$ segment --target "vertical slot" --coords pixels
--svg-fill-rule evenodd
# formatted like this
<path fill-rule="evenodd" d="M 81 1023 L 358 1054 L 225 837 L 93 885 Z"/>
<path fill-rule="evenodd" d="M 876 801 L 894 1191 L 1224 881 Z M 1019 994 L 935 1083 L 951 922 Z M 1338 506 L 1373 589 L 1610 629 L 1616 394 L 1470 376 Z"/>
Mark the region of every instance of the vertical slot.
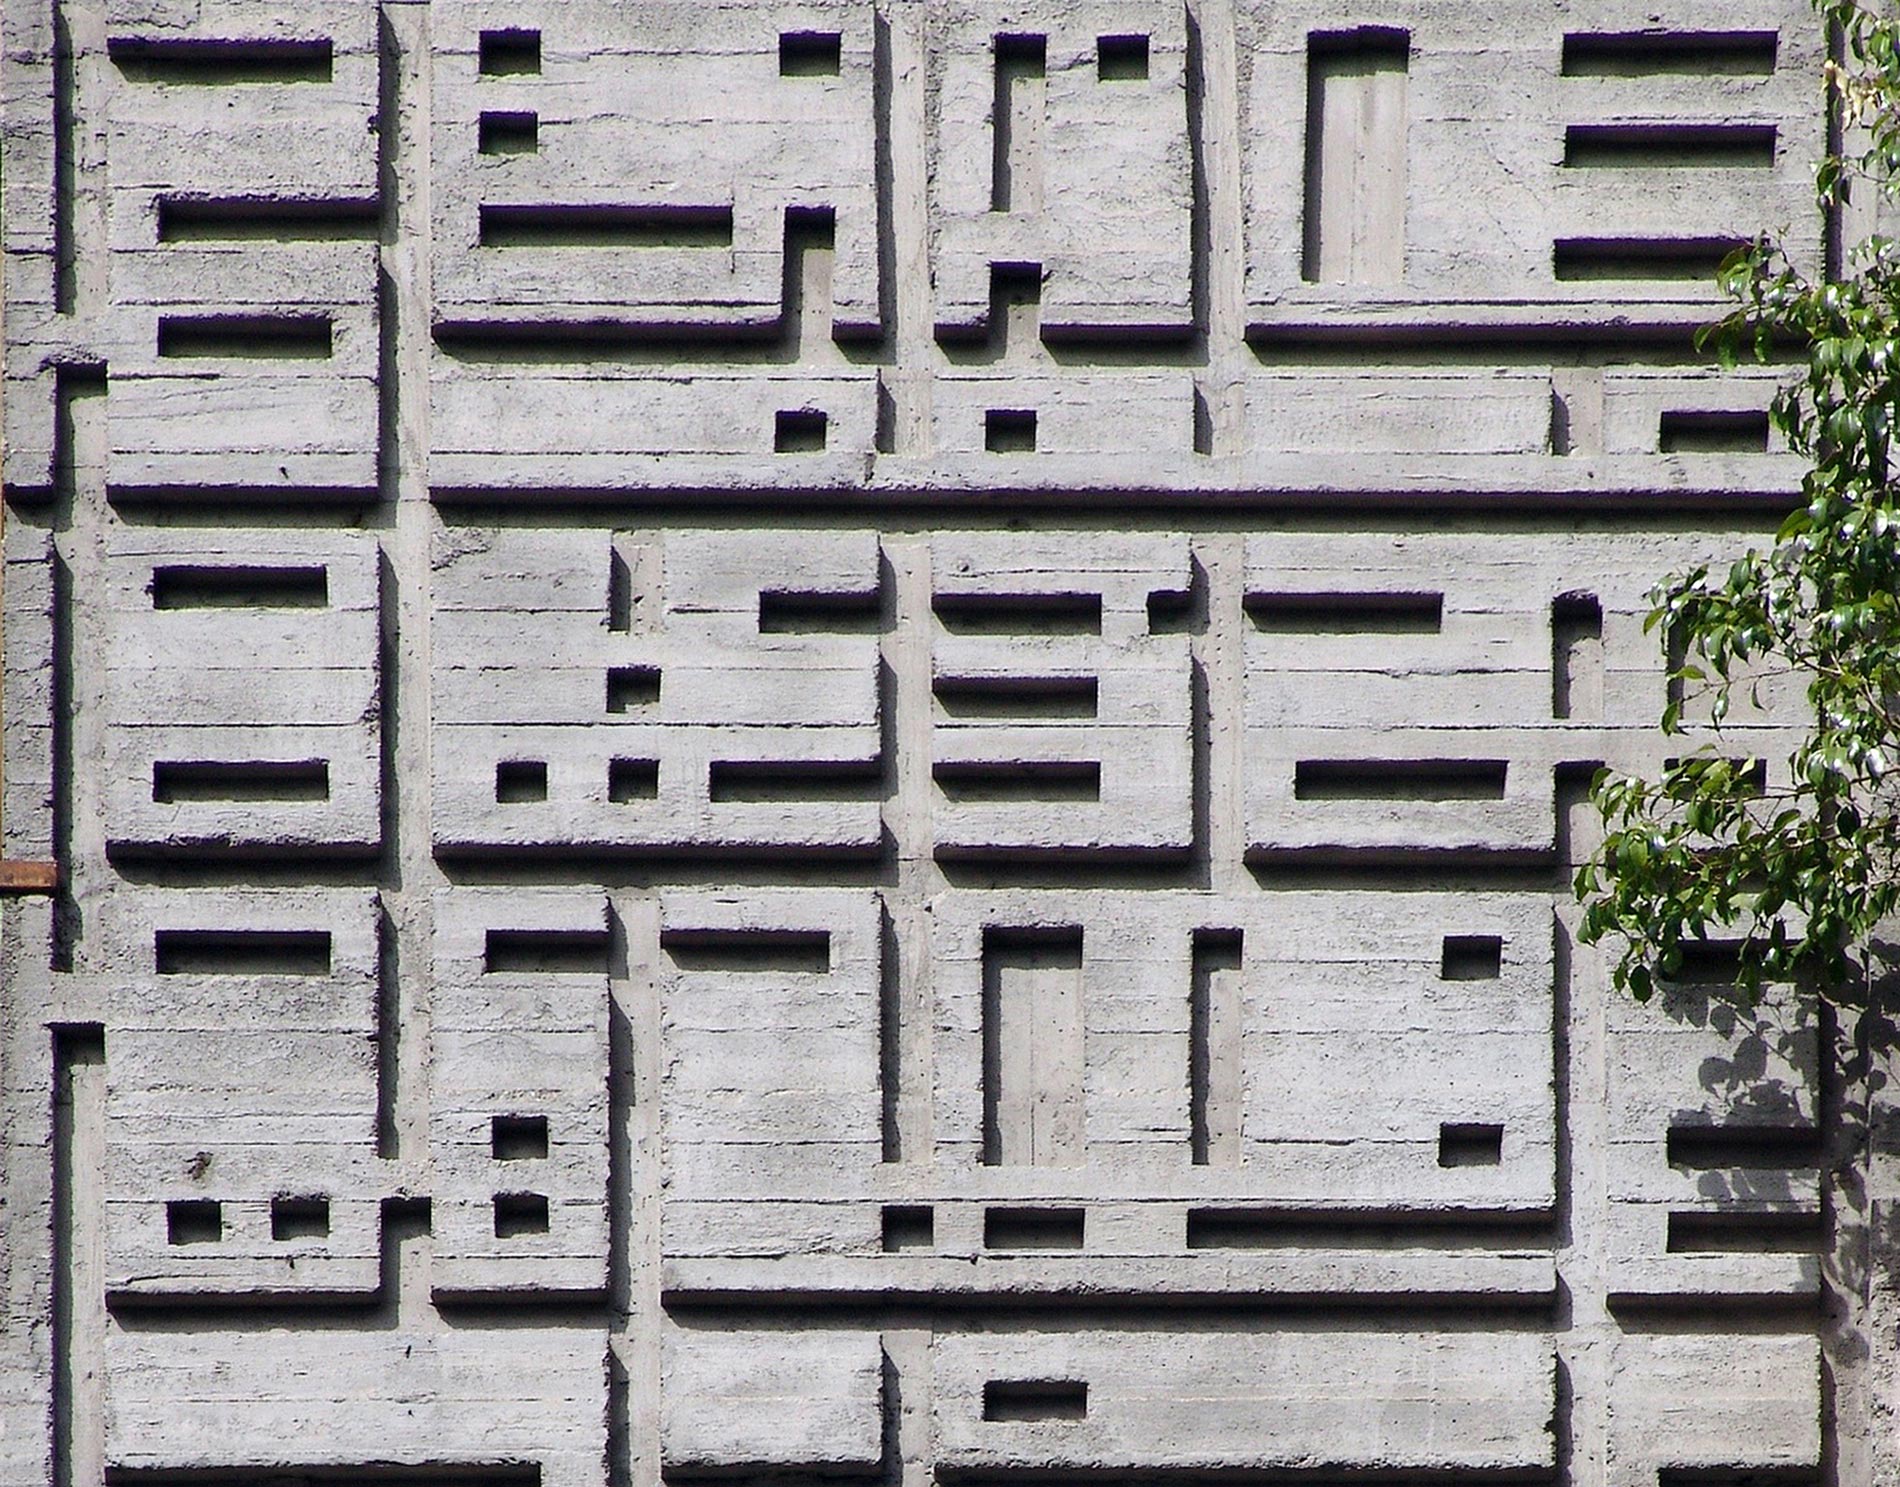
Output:
<path fill-rule="evenodd" d="M 1046 106 L 1046 42 L 1043 36 L 1000 34 L 994 37 L 994 70 L 992 210 L 998 212 L 1035 212 L 1042 206 L 1041 152 Z"/>
<path fill-rule="evenodd" d="M 105 1051 L 103 1028 L 89 1024 L 55 1028 L 53 1035 L 53 1133 L 52 1480 L 56 1487 L 79 1487 L 104 1480 L 103 1416 L 104 1334 L 103 1214 Z"/>
<path fill-rule="evenodd" d="M 1078 1166 L 1083 1155 L 1084 1043 L 1082 1008 L 1082 931 L 1079 926 L 1054 928 L 985 930 L 983 941 L 982 1023 L 984 1116 L 983 1159 L 986 1165 L 1033 1166 Z"/>
<path fill-rule="evenodd" d="M 1235 1166 L 1240 1160 L 1242 1072 L 1241 1019 L 1242 932 L 1238 930 L 1197 930 L 1192 941 L 1190 996 L 1190 1138 L 1193 1164 Z"/>
<path fill-rule="evenodd" d="M 1303 276 L 1309 282 L 1381 284 L 1399 283 L 1403 277 L 1409 33 L 1385 28 L 1370 28 L 1341 34 L 1315 34 L 1309 38 Z"/>
<path fill-rule="evenodd" d="M 611 542 L 608 599 L 608 623 L 610 631 L 617 633 L 635 633 L 649 631 L 657 627 L 661 606 L 663 554 L 655 543 L 635 541 L 631 534 L 615 534 Z"/>
<path fill-rule="evenodd" d="M 1556 596 L 1551 607 L 1552 659 L 1552 716 L 1556 719 L 1601 721 L 1603 714 L 1604 666 L 1601 602 L 1592 594 L 1578 592 Z"/>

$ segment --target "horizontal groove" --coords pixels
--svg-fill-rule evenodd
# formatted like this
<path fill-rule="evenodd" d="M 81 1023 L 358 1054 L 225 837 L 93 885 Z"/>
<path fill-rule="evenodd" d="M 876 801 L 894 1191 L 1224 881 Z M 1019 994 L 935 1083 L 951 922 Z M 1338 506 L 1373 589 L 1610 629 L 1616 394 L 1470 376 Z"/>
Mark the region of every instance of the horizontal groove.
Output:
<path fill-rule="evenodd" d="M 946 630 L 963 634 L 1099 635 L 1101 631 L 1102 601 L 1098 593 L 1035 593 L 1029 594 L 971 593 L 963 594 L 937 594 L 933 599 L 933 611 Z"/>
<path fill-rule="evenodd" d="M 1824 1238 L 1824 1217 L 1817 1211 L 1676 1211 L 1667 1216 L 1667 1251 L 1672 1254 L 1687 1253 L 1765 1254 L 1774 1253 L 1817 1254 Z"/>
<path fill-rule="evenodd" d="M 158 322 L 157 351 L 160 358 L 327 359 L 332 355 L 332 320 L 326 315 L 251 315 L 247 316 L 164 316 Z"/>
<path fill-rule="evenodd" d="M 259 975 L 322 976 L 331 973 L 331 935 L 326 931 L 159 930 L 154 937 L 156 968 L 160 975 Z"/>
<path fill-rule="evenodd" d="M 709 799 L 715 803 L 794 801 L 876 801 L 883 797 L 883 770 L 880 760 L 854 761 L 795 760 L 791 761 L 712 761 L 709 770 Z"/>
<path fill-rule="evenodd" d="M 759 633 L 825 633 L 878 634 L 882 628 L 882 595 L 876 590 L 863 592 L 763 591 L 759 595 Z"/>
<path fill-rule="evenodd" d="M 1820 1166 L 1822 1153 L 1820 1132 L 1814 1125 L 1671 1125 L 1665 1142 L 1669 1165 L 1697 1169 L 1808 1169 Z"/>
<path fill-rule="evenodd" d="M 1324 801 L 1367 800 L 1425 801 L 1502 800 L 1506 791 L 1507 761 L 1443 759 L 1355 760 L 1303 760 L 1296 762 L 1294 795 L 1297 800 Z"/>
<path fill-rule="evenodd" d="M 705 928 L 663 930 L 659 941 L 662 947 L 680 970 L 734 973 L 768 972 L 814 974 L 830 972 L 830 933 L 822 930 L 748 929 Z"/>
<path fill-rule="evenodd" d="M 1556 240 L 1553 250 L 1553 272 L 1558 281 L 1712 281 L 1724 258 L 1745 244 L 1741 238 L 1696 238 L 1580 238 Z"/>
<path fill-rule="evenodd" d="M 609 973 L 610 935 L 603 930 L 489 930 L 485 937 L 484 970 L 489 973 L 530 974 L 542 973 L 604 975 Z"/>
<path fill-rule="evenodd" d="M 1249 592 L 1242 601 L 1246 612 L 1260 630 L 1289 633 L 1365 632 L 1370 633 L 1438 633 L 1443 625 L 1443 594 L 1432 592 L 1344 592 Z"/>
<path fill-rule="evenodd" d="M 152 799 L 157 803 L 228 802 L 321 802 L 330 799 L 329 768 L 326 760 L 298 761 L 157 761 L 153 767 Z"/>
<path fill-rule="evenodd" d="M 935 697 L 946 713 L 956 717 L 1092 719 L 1098 715 L 1099 683 L 1095 676 L 1007 677 L 941 676 L 932 683 Z"/>
<path fill-rule="evenodd" d="M 983 1420 L 990 1422 L 1080 1420 L 1087 1418 L 1088 1386 L 1084 1380 L 988 1380 L 983 1385 L 981 1414 Z"/>
<path fill-rule="evenodd" d="M 1100 800 L 1101 765 L 1092 761 L 940 762 L 933 767 L 933 777 L 942 794 L 951 801 L 974 803 L 1021 801 L 1072 802 Z"/>
<path fill-rule="evenodd" d="M 479 242 L 483 247 L 731 248 L 734 218 L 730 207 L 658 205 L 542 205 L 486 204 L 479 207 Z"/>
<path fill-rule="evenodd" d="M 1778 134 L 1776 125 L 1696 124 L 1622 124 L 1618 125 L 1570 125 L 1565 132 L 1564 166 L 1571 168 L 1773 168 Z"/>
<path fill-rule="evenodd" d="M 1554 1245 L 1554 1235 L 1548 1221 L 1520 1214 L 1452 1213 L 1373 1213 L 1226 1207 L 1207 1207 L 1188 1210 L 1186 1240 L 1189 1250 L 1246 1250 L 1343 1248 L 1448 1250 L 1547 1249 Z"/>
<path fill-rule="evenodd" d="M 155 610 L 246 608 L 325 608 L 328 604 L 327 571 L 323 566 L 270 567 L 229 565 L 163 565 L 154 568 L 149 590 Z"/>
<path fill-rule="evenodd" d="M 107 41 L 107 55 L 130 81 L 188 85 L 224 85 L 254 83 L 330 82 L 332 76 L 334 47 L 330 38 L 286 39 L 113 37 Z"/>
<path fill-rule="evenodd" d="M 1770 431 L 1770 416 L 1765 410 L 1716 411 L 1692 411 L 1666 410 L 1660 414 L 1658 444 L 1661 453 L 1729 453 L 1758 454 L 1767 452 Z"/>
<path fill-rule="evenodd" d="M 1774 31 L 1571 32 L 1563 37 L 1561 71 L 1566 77 L 1639 77 L 1669 74 L 1700 75 L 1770 75 L 1775 70 L 1779 37 Z"/>
<path fill-rule="evenodd" d="M 380 227 L 380 209 L 375 201 L 306 199 L 166 197 L 157 202 L 157 233 L 160 243 L 207 241 L 374 241 Z"/>

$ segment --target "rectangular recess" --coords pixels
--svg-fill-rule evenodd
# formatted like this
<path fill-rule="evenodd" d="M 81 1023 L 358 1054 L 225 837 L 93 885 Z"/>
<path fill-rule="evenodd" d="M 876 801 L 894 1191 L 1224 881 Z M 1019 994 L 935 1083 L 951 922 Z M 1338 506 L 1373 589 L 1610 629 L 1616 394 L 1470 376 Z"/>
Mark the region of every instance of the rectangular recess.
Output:
<path fill-rule="evenodd" d="M 1778 36 L 1775 31 L 1747 30 L 1600 32 L 1566 33 L 1562 42 L 1561 73 L 1567 77 L 1639 77 L 1671 74 L 1694 75 L 1771 75 L 1776 67 Z"/>
<path fill-rule="evenodd" d="M 709 799 L 715 803 L 795 801 L 874 801 L 883 798 L 883 767 L 879 760 L 855 761 L 792 760 L 788 761 L 712 761 L 709 767 L 708 785 Z"/>
<path fill-rule="evenodd" d="M 328 315 L 289 314 L 275 315 L 162 315 L 157 326 L 157 355 L 169 359 L 326 360 L 333 356 L 333 323 Z"/>
<path fill-rule="evenodd" d="M 153 766 L 152 800 L 157 803 L 228 802 L 321 802 L 330 799 L 328 760 L 294 761 L 156 761 Z"/>
<path fill-rule="evenodd" d="M 1259 592 L 1246 594 L 1243 606 L 1256 627 L 1263 631 L 1300 634 L 1335 633 L 1418 634 L 1438 633 L 1442 629 L 1444 596 L 1434 592 Z"/>
<path fill-rule="evenodd" d="M 232 608 L 326 608 L 328 604 L 327 570 L 320 566 L 273 567 L 222 565 L 163 565 L 154 568 L 149 590 L 155 610 Z"/>
<path fill-rule="evenodd" d="M 154 934 L 155 967 L 159 975 L 240 975 L 327 976 L 331 970 L 332 937 L 328 931 L 196 930 L 158 930 Z"/>
<path fill-rule="evenodd" d="M 1774 124 L 1668 123 L 1635 124 L 1579 124 L 1566 127 L 1563 165 L 1568 168 L 1645 169 L 1772 169 L 1779 131 Z"/>
<path fill-rule="evenodd" d="M 1400 28 L 1370 26 L 1347 31 L 1314 32 L 1308 38 L 1304 165 L 1302 279 L 1314 283 L 1398 283 L 1404 275 L 1408 137 L 1410 33 Z"/>
<path fill-rule="evenodd" d="M 1674 985 L 1727 985 L 1734 982 L 1741 970 L 1741 941 L 1729 939 L 1685 940 L 1679 946 L 1680 961 L 1675 971 L 1666 977 Z"/>
<path fill-rule="evenodd" d="M 326 1238 L 330 1232 L 330 1204 L 328 1198 L 320 1195 L 278 1196 L 272 1200 L 270 1208 L 271 1237 L 275 1241 Z"/>
<path fill-rule="evenodd" d="M 1243 933 L 1240 929 L 1194 929 L 1191 939 L 1189 1005 L 1189 1123 L 1191 1162 L 1195 1165 L 1236 1164 L 1241 1156 L 1241 1115 L 1244 1102 L 1244 1071 L 1242 1041 L 1244 990 L 1239 977 L 1243 963 Z"/>
<path fill-rule="evenodd" d="M 781 77 L 806 77 L 837 76 L 841 73 L 842 51 L 842 36 L 839 32 L 798 31 L 781 33 L 778 46 L 778 66 Z"/>
<path fill-rule="evenodd" d="M 993 36 L 992 159 L 991 211 L 1002 213 L 1035 210 L 1040 204 L 1040 158 L 1046 101 L 1046 39 L 1043 35 L 1000 33 Z"/>
<path fill-rule="evenodd" d="M 234 241 L 368 241 L 377 236 L 381 211 L 375 201 L 307 199 L 274 199 L 266 197 L 222 198 L 164 196 L 157 202 L 157 236 L 160 243 Z"/>
<path fill-rule="evenodd" d="M 760 633 L 815 633 L 878 634 L 882 628 L 882 595 L 877 589 L 858 592 L 760 590 L 757 625 Z"/>
<path fill-rule="evenodd" d="M 885 1205 L 881 1211 L 881 1246 L 884 1253 L 897 1253 L 911 1251 L 929 1251 L 934 1249 L 934 1209 L 928 1205 Z"/>
<path fill-rule="evenodd" d="M 982 1419 L 989 1422 L 1074 1421 L 1087 1419 L 1088 1385 L 1084 1380 L 988 1380 L 983 1384 Z"/>
<path fill-rule="evenodd" d="M 992 1250 L 1043 1251 L 1078 1251 L 1085 1247 L 1085 1209 L 1079 1208 L 990 1207 L 984 1213 L 984 1248 Z"/>
<path fill-rule="evenodd" d="M 1569 238 L 1556 240 L 1553 246 L 1553 274 L 1559 282 L 1613 281 L 1712 281 L 1725 257 L 1745 244 L 1738 237 L 1627 238 Z"/>
<path fill-rule="evenodd" d="M 1100 593 L 957 593 L 935 595 L 932 608 L 945 630 L 958 634 L 1100 635 L 1102 604 Z"/>
<path fill-rule="evenodd" d="M 1086 1044 L 1084 1006 L 1084 931 L 1080 925 L 991 926 L 983 931 L 981 997 L 982 1163 L 987 1166 L 1074 1166 L 1085 1157 L 1084 1125 Z M 1017 1214 L 1032 1231 L 1041 1214 L 1073 1215 L 1076 1245 L 1080 1246 L 1081 1210 L 998 1210 L 986 1215 L 986 1235 L 992 1218 L 1006 1232 Z"/>
<path fill-rule="evenodd" d="M 655 666 L 610 667 L 606 674 L 605 706 L 608 713 L 623 713 L 655 704 L 661 699 L 662 669 Z"/>
<path fill-rule="evenodd" d="M 1504 1126 L 1493 1123 L 1462 1122 L 1440 1124 L 1439 1130 L 1437 1163 L 1440 1168 L 1458 1168 L 1501 1165 Z"/>
<path fill-rule="evenodd" d="M 1100 799 L 1101 765 L 1093 761 L 988 761 L 982 762 L 942 762 L 933 766 L 933 779 L 946 799 L 959 803 L 1042 802 L 1094 802 Z"/>
<path fill-rule="evenodd" d="M 1463 1210 L 1407 1213 L 1219 1207 L 1188 1209 L 1185 1239 L 1189 1250 L 1356 1249 L 1419 1249 L 1444 1250 L 1548 1247 L 1554 1240 L 1547 1222 L 1522 1216 Z"/>
<path fill-rule="evenodd" d="M 196 86 L 268 83 L 330 82 L 332 78 L 334 45 L 330 38 L 236 38 L 114 37 L 107 41 L 107 55 L 129 81 Z"/>
<path fill-rule="evenodd" d="M 1820 1131 L 1813 1125 L 1718 1125 L 1672 1124 L 1668 1130 L 1666 1148 L 1669 1165 L 1695 1169 L 1758 1169 L 1781 1170 L 1819 1168 L 1822 1156 Z"/>
<path fill-rule="evenodd" d="M 478 153 L 491 156 L 537 153 L 538 147 L 538 114 L 525 110 L 497 110 L 480 112 L 477 123 Z"/>
<path fill-rule="evenodd" d="M 1433 801 L 1496 800 L 1504 799 L 1508 761 L 1448 759 L 1354 760 L 1299 760 L 1295 766 L 1295 799 L 1309 801 Z"/>
<path fill-rule="evenodd" d="M 497 803 L 514 804 L 544 802 L 548 796 L 548 769 L 545 761 L 529 760 L 504 760 L 497 763 L 495 778 L 495 798 Z"/>
<path fill-rule="evenodd" d="M 825 974 L 831 970 L 831 937 L 827 930 L 807 930 L 732 928 L 665 929 L 659 938 L 662 947 L 680 970 L 693 972 Z"/>
<path fill-rule="evenodd" d="M 933 693 L 945 713 L 953 717 L 1091 719 L 1098 715 L 1100 681 L 1094 676 L 938 676 L 933 683 Z"/>
<path fill-rule="evenodd" d="M 1764 410 L 1663 410 L 1659 420 L 1658 448 L 1661 453 L 1714 453 L 1761 454 L 1767 451 L 1770 432 L 1770 414 Z"/>
<path fill-rule="evenodd" d="M 496 1238 L 514 1238 L 549 1233 L 550 1208 L 548 1198 L 542 1194 L 527 1192 L 496 1193 L 493 1198 L 493 1233 Z"/>
<path fill-rule="evenodd" d="M 1128 81 L 1146 81 L 1150 76 L 1150 36 L 1144 32 L 1098 36 L 1097 41 L 1097 79 L 1101 82 Z"/>
<path fill-rule="evenodd" d="M 1494 980 L 1500 978 L 1503 937 L 1495 935 L 1445 935 L 1441 945 L 1440 979 L 1448 981 Z"/>
<path fill-rule="evenodd" d="M 1784 1253 L 1812 1254 L 1820 1252 L 1824 1237 L 1824 1217 L 1819 1211 L 1748 1211 L 1692 1210 L 1669 1212 L 1667 1222 L 1667 1253 L 1753 1254 Z"/>
<path fill-rule="evenodd" d="M 503 974 L 581 974 L 605 976 L 610 973 L 610 934 L 605 930 L 510 930 L 490 929 L 485 936 L 484 972 Z"/>
<path fill-rule="evenodd" d="M 623 804 L 658 798 L 659 764 L 657 759 L 616 758 L 609 761 L 608 778 L 608 798 L 610 803 Z"/>
<path fill-rule="evenodd" d="M 479 245 L 492 248 L 731 248 L 734 216 L 730 207 L 701 205 L 489 204 L 479 207 Z"/>
<path fill-rule="evenodd" d="M 1552 718 L 1598 720 L 1602 717 L 1605 670 L 1603 643 L 1603 614 L 1600 600 L 1593 594 L 1577 591 L 1556 595 L 1551 606 L 1552 662 Z"/>
<path fill-rule="evenodd" d="M 167 1241 L 173 1245 L 216 1243 L 223 1239 L 222 1203 L 211 1199 L 179 1199 L 166 1202 Z"/>
<path fill-rule="evenodd" d="M 540 30 L 528 28 L 506 28 L 480 31 L 478 39 L 478 70 L 482 76 L 514 76 L 540 74 L 542 67 L 542 43 Z"/>
<path fill-rule="evenodd" d="M 498 1115 L 491 1118 L 491 1156 L 498 1161 L 545 1160 L 549 1151 L 549 1124 L 546 1115 Z"/>

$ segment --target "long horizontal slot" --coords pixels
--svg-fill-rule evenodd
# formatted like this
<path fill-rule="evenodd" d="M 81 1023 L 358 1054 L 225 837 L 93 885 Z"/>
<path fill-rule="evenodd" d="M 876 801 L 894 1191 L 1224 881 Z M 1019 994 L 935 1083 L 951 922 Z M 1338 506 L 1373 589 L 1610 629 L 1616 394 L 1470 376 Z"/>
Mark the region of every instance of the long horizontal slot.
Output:
<path fill-rule="evenodd" d="M 1659 1467 L 1656 1474 L 1656 1487 L 1822 1487 L 1823 1478 L 1819 1469 L 1813 1466 L 1789 1465 L 1760 1466 L 1737 1465 L 1700 1467 Z"/>
<path fill-rule="evenodd" d="M 989 1422 L 1082 1420 L 1087 1418 L 1088 1386 L 1085 1381 L 1065 1380 L 989 1380 L 983 1384 L 982 1419 Z"/>
<path fill-rule="evenodd" d="M 1733 1254 L 1818 1253 L 1824 1237 L 1823 1217 L 1819 1212 L 1683 1211 L 1668 1214 L 1666 1250 L 1670 1253 L 1729 1253 Z"/>
<path fill-rule="evenodd" d="M 1775 125 L 1685 124 L 1637 124 L 1633 125 L 1572 125 L 1565 130 L 1564 166 L 1571 168 L 1662 168 L 1767 169 L 1773 167 L 1778 133 Z"/>
<path fill-rule="evenodd" d="M 155 568 L 149 590 L 155 610 L 237 608 L 277 609 L 281 608 L 320 609 L 328 606 L 327 570 L 323 567 L 268 567 L 209 565 L 166 565 Z"/>
<path fill-rule="evenodd" d="M 730 207 L 654 205 L 642 206 L 485 204 L 479 208 L 479 242 L 483 247 L 606 248 L 731 248 L 734 219 Z"/>
<path fill-rule="evenodd" d="M 1243 602 L 1247 613 L 1259 630 L 1286 633 L 1438 633 L 1442 627 L 1443 594 L 1428 592 L 1276 592 L 1248 594 Z"/>
<path fill-rule="evenodd" d="M 606 930 L 489 930 L 485 940 L 484 969 L 490 973 L 527 974 L 545 973 L 605 975 L 609 972 L 610 937 Z"/>
<path fill-rule="evenodd" d="M 1557 240 L 1553 250 L 1553 271 L 1558 281 L 1693 281 L 1712 280 L 1724 258 L 1744 244 L 1736 238 L 1579 238 Z"/>
<path fill-rule="evenodd" d="M 322 802 L 330 798 L 329 770 L 326 760 L 297 761 L 162 761 L 154 763 L 152 797 L 156 803 L 225 802 Z"/>
<path fill-rule="evenodd" d="M 334 43 L 328 38 L 288 39 L 154 38 L 110 38 L 107 54 L 129 80 L 178 85 L 223 85 L 257 83 L 328 83 L 332 77 Z"/>
<path fill-rule="evenodd" d="M 1500 800 L 1505 796 L 1507 761 L 1426 759 L 1422 760 L 1301 760 L 1295 766 L 1295 799 L 1309 801 L 1388 800 L 1411 801 Z"/>
<path fill-rule="evenodd" d="M 1097 801 L 1100 797 L 1100 763 L 1085 761 L 938 763 L 932 775 L 944 796 L 951 801 L 972 803 L 1026 801 L 1063 802 Z"/>
<path fill-rule="evenodd" d="M 797 761 L 714 761 L 709 768 L 709 799 L 715 803 L 794 801 L 875 801 L 882 797 L 882 765 L 877 761 Z"/>
<path fill-rule="evenodd" d="M 946 630 L 962 634 L 1100 635 L 1102 603 L 1099 593 L 966 594 L 938 594 L 933 601 L 933 610 Z"/>
<path fill-rule="evenodd" d="M 251 931 L 159 930 L 154 937 L 156 969 L 160 975 L 257 975 L 322 976 L 331 973 L 331 935 L 326 931 Z"/>
<path fill-rule="evenodd" d="M 1667 1132 L 1667 1160 L 1671 1165 L 1694 1169 L 1799 1169 L 1819 1167 L 1821 1159 L 1820 1131 L 1811 1125 L 1750 1126 L 1744 1125 L 1672 1125 Z"/>
<path fill-rule="evenodd" d="M 882 612 L 881 595 L 875 590 L 867 592 L 760 591 L 758 627 L 761 633 L 829 633 L 876 634 L 881 630 Z"/>
<path fill-rule="evenodd" d="M 1638 77 L 1670 74 L 1691 75 L 1770 75 L 1775 70 L 1778 38 L 1774 31 L 1677 31 L 1673 32 L 1593 32 L 1565 34 L 1562 50 L 1561 74 L 1570 77 Z"/>
<path fill-rule="evenodd" d="M 265 198 L 217 198 L 163 197 L 157 205 L 157 235 L 161 243 L 209 241 L 320 241 L 373 239 L 379 226 L 379 209 L 374 201 L 276 200 Z"/>
<path fill-rule="evenodd" d="M 1666 973 L 1670 983 L 1682 985 L 1728 985 L 1736 980 L 1741 970 L 1741 941 L 1719 939 L 1715 940 L 1691 940 L 1680 942 L 1678 949 L 1678 963 L 1673 970 Z"/>
<path fill-rule="evenodd" d="M 1665 411 L 1660 415 L 1658 445 L 1662 453 L 1718 453 L 1761 454 L 1767 451 L 1770 429 L 1770 417 L 1763 409 L 1737 411 Z"/>
<path fill-rule="evenodd" d="M 1094 676 L 1014 677 L 967 677 L 945 676 L 937 678 L 932 686 L 939 705 L 951 716 L 978 718 L 1024 718 L 1091 719 L 1098 715 L 1099 681 Z"/>
<path fill-rule="evenodd" d="M 1034 1208 L 996 1207 L 985 1210 L 983 1244 L 989 1250 L 1076 1251 L 1085 1248 L 1085 1211 L 1080 1208 Z"/>
<path fill-rule="evenodd" d="M 330 358 L 333 352 L 332 321 L 327 315 L 257 315 L 253 316 L 165 316 L 158 321 L 157 350 L 160 358 L 208 358 L 318 360 Z"/>
<path fill-rule="evenodd" d="M 663 930 L 660 944 L 680 970 L 734 973 L 756 972 L 822 974 L 830 971 L 830 936 L 827 931 L 768 929 Z"/>
<path fill-rule="evenodd" d="M 1236 1208 L 1191 1208 L 1187 1214 L 1186 1239 L 1189 1250 L 1268 1250 L 1302 1248 L 1413 1249 L 1484 1249 L 1549 1247 L 1554 1239 L 1546 1223 L 1519 1215 L 1489 1215 L 1469 1213 L 1371 1214 Z"/>

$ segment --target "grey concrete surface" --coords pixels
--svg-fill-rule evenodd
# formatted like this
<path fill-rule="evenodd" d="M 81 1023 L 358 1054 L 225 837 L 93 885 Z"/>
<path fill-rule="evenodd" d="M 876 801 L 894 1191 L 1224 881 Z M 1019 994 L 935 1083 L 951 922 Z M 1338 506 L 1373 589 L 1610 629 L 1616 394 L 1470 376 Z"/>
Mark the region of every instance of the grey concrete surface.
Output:
<path fill-rule="evenodd" d="M 0 247 L 4 247 L 3 855 L 61 864 L 59 892 L 0 899 L 0 1483 L 60 1487 L 451 1487 L 1139 1482 L 1644 1487 L 1898 1484 L 1891 1022 L 1780 990 L 1752 1009 L 1724 1001 L 1715 962 L 1647 1008 L 1614 1000 L 1566 886 L 1595 837 L 1583 793 L 1597 764 L 1656 769 L 1665 671 L 1643 597 L 1662 574 L 1760 542 L 1800 479 L 1764 414 L 1785 366 L 1720 375 L 1691 350 L 1725 245 L 1776 226 L 1807 266 L 1878 218 L 1865 201 L 1826 223 L 1809 206 L 1826 40 L 1800 0 L 1324 4 L 1231 0 L 0 0 Z M 1802 721 L 1799 685 L 1770 676 L 1720 746 L 1775 759 Z"/>

